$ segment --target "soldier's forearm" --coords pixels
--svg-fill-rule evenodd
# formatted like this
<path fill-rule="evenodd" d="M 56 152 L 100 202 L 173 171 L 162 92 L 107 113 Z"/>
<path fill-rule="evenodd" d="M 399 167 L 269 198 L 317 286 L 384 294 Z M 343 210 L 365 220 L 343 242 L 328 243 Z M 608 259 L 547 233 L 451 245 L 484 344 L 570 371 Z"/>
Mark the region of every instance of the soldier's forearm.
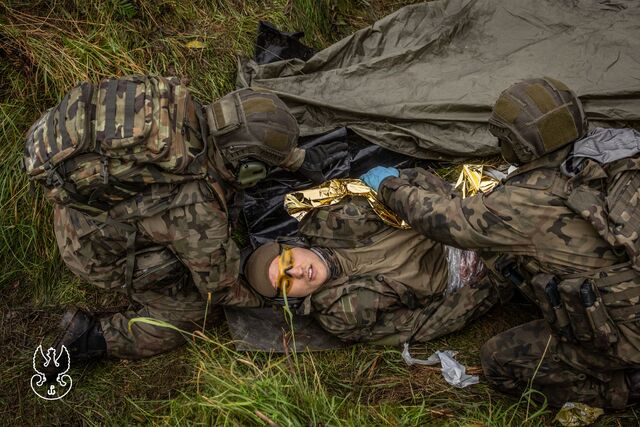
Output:
<path fill-rule="evenodd" d="M 463 217 L 456 221 L 459 215 L 455 205 L 457 201 L 455 195 L 442 195 L 442 188 L 435 191 L 429 190 L 419 186 L 413 185 L 410 181 L 403 179 L 402 175 L 398 178 L 389 178 L 382 182 L 380 195 L 384 203 L 412 226 L 417 231 L 437 241 L 457 247 L 461 246 L 452 231 L 461 227 L 455 222 L 466 222 Z"/>
<path fill-rule="evenodd" d="M 260 307 L 264 305 L 264 301 L 262 297 L 253 292 L 240 282 L 236 282 L 233 286 L 228 287 L 212 294 L 212 303 L 216 304 L 239 307 L 245 307 L 249 308 Z"/>

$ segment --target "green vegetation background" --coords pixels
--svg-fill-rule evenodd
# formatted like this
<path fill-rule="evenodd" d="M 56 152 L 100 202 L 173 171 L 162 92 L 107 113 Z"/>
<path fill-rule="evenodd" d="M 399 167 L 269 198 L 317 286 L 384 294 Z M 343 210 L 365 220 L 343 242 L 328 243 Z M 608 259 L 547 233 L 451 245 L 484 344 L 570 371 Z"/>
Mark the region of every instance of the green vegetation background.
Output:
<path fill-rule="evenodd" d="M 233 89 L 237 55 L 252 55 L 258 22 L 266 19 L 285 31 L 306 31 L 305 43 L 320 49 L 414 0 L 112 0 L 92 1 L 78 0 L 34 1 L 3 0 L 0 7 L 0 296 L 0 425 L 128 425 L 132 424 L 316 426 L 349 425 L 548 425 L 553 415 L 545 406 L 531 403 L 525 395 L 520 400 L 504 397 L 483 384 L 459 391 L 447 385 L 436 368 L 405 366 L 398 350 L 360 346 L 327 353 L 275 355 L 235 353 L 221 319 L 179 351 L 143 361 L 107 361 L 71 371 L 74 388 L 63 400 L 51 402 L 40 400 L 30 391 L 31 357 L 38 344 L 49 344 L 55 334 L 55 326 L 66 305 L 77 304 L 104 311 L 117 310 L 127 300 L 79 282 L 61 263 L 51 228 L 52 212 L 38 189 L 31 189 L 19 166 L 24 135 L 29 125 L 79 81 L 137 73 L 176 75 L 186 80 L 198 100 L 211 101 Z M 477 355 L 480 345 L 489 337 L 534 315 L 519 305 L 498 309 L 463 333 L 414 348 L 415 355 L 426 356 L 438 348 L 459 350 L 459 359 L 475 373 L 480 372 Z M 635 413 L 628 412 L 617 417 L 604 417 L 601 425 L 636 423 Z"/>

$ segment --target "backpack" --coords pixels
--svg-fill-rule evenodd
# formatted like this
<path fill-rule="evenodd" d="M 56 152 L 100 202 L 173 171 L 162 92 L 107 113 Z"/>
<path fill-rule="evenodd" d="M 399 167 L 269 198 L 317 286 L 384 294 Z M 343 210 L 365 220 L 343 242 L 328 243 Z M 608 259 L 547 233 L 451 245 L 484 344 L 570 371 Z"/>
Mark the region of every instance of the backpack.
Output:
<path fill-rule="evenodd" d="M 104 213 L 117 204 L 141 192 L 151 184 L 178 184 L 206 176 L 206 146 L 201 127 L 200 106 L 192 98 L 187 88 L 175 79 L 151 76 L 128 76 L 123 78 L 106 79 L 97 84 L 83 83 L 72 89 L 57 106 L 50 109 L 31 127 L 27 134 L 22 165 L 30 180 L 43 186 L 45 195 L 51 202 L 71 207 L 92 215 Z"/>
<path fill-rule="evenodd" d="M 568 193 L 565 203 L 568 207 L 590 223 L 605 241 L 611 245 L 614 250 L 627 255 L 633 269 L 640 272 L 640 157 L 636 156 L 622 159 L 602 165 L 593 160 L 586 160 L 584 167 L 577 175 L 568 181 Z"/>

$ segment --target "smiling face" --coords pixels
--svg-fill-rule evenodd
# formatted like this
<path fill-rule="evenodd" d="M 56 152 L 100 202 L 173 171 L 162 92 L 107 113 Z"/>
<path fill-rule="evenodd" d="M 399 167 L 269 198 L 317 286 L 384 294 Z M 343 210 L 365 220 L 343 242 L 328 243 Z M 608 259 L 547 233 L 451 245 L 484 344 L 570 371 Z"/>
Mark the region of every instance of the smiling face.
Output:
<path fill-rule="evenodd" d="M 308 249 L 295 247 L 291 249 L 293 267 L 286 270 L 286 274 L 292 278 L 292 285 L 287 294 L 292 297 L 304 297 L 311 294 L 327 281 L 329 274 L 328 268 L 324 261 L 315 253 Z M 271 284 L 275 289 L 279 272 L 278 261 L 280 256 L 276 256 L 270 264 L 268 273 Z"/>

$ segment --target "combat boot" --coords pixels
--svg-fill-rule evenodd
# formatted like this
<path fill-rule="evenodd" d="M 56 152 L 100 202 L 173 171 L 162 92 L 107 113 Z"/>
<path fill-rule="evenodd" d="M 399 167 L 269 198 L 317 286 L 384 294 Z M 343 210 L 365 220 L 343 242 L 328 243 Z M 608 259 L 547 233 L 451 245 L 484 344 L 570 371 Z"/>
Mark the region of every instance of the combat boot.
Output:
<path fill-rule="evenodd" d="M 78 308 L 68 309 L 64 315 L 60 323 L 61 332 L 53 346 L 59 355 L 63 345 L 66 347 L 70 355 L 71 363 L 82 363 L 94 359 L 105 357 L 107 348 L 100 323 L 97 319 L 88 313 Z"/>

